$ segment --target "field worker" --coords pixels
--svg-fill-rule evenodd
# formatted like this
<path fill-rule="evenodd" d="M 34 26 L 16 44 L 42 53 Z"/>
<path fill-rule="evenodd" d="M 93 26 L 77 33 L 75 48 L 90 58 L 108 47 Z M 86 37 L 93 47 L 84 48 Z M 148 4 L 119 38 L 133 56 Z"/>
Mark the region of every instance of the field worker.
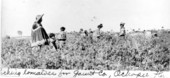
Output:
<path fill-rule="evenodd" d="M 79 32 L 79 34 L 82 38 L 83 37 L 85 36 L 84 32 L 85 31 L 81 28 Z"/>
<path fill-rule="evenodd" d="M 50 33 L 49 35 L 50 39 L 49 40 L 52 44 L 56 50 L 58 49 L 56 43 L 56 38 L 54 33 Z"/>
<path fill-rule="evenodd" d="M 121 24 L 120 22 L 120 30 L 119 37 L 121 37 L 125 39 L 126 31 L 124 25 L 126 24 L 122 22 Z"/>
<path fill-rule="evenodd" d="M 79 32 L 80 35 L 83 31 L 82 27 Z"/>
<path fill-rule="evenodd" d="M 118 35 L 119 37 L 118 38 L 118 42 L 117 40 L 116 44 L 120 44 L 121 41 L 121 43 L 124 42 L 126 33 L 125 30 L 125 26 L 124 28 L 125 23 L 121 22 L 120 25 L 120 31 Z M 122 42 L 122 40 L 123 40 L 123 41 Z"/>
<path fill-rule="evenodd" d="M 86 29 L 84 32 L 85 36 L 88 36 L 88 31 Z"/>
<path fill-rule="evenodd" d="M 90 28 L 88 32 L 90 33 L 94 33 L 93 32 Z"/>
<path fill-rule="evenodd" d="M 90 29 L 89 28 L 88 35 L 90 37 L 94 36 L 93 35 L 93 31 Z"/>
<path fill-rule="evenodd" d="M 60 30 L 60 32 L 58 36 L 59 48 L 61 49 L 65 46 L 66 42 L 66 38 L 68 38 L 66 36 L 65 27 L 61 27 Z"/>
<path fill-rule="evenodd" d="M 48 45 L 48 40 L 49 38 L 46 32 L 41 23 L 42 22 L 42 18 L 44 14 L 42 15 L 38 15 L 36 16 L 36 20 L 33 25 L 32 27 L 31 36 L 31 44 L 32 48 L 34 46 L 39 46 L 41 48 L 42 45 Z"/>
<path fill-rule="evenodd" d="M 90 28 L 88 31 L 88 36 L 92 44 L 93 40 L 93 32 Z"/>
<path fill-rule="evenodd" d="M 96 40 L 100 39 L 101 35 L 101 29 L 103 26 L 102 24 L 98 25 L 97 29 L 98 28 L 95 32 L 94 30 L 93 36 L 93 40 L 98 41 Z"/>
<path fill-rule="evenodd" d="M 88 31 L 86 30 L 80 29 L 79 34 L 81 38 L 84 38 L 88 36 Z"/>

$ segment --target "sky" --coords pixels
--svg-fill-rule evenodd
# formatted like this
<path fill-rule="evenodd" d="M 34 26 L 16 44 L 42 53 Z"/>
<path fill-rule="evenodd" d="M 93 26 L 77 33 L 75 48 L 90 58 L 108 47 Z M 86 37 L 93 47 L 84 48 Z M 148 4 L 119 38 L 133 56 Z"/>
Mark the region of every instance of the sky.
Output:
<path fill-rule="evenodd" d="M 133 29 L 138 30 L 161 29 L 162 25 L 165 29 L 170 29 L 170 0 L 2 0 L 2 4 L 1 6 L 2 10 L 1 15 L 1 35 L 3 36 L 7 35 L 12 36 L 18 36 L 18 31 L 22 31 L 23 32 L 23 36 L 30 36 L 31 34 L 31 30 L 33 23 L 35 20 L 36 15 L 43 14 L 44 14 L 42 24 L 45 29 L 47 33 L 55 33 L 59 32 L 60 27 L 62 26 L 66 27 L 66 31 L 79 31 L 81 27 L 82 28 L 86 30 L 90 29 L 95 30 L 100 23 L 104 24 L 102 30 L 105 31 L 111 31 L 111 30 L 115 32 L 119 31 L 120 27 L 119 26 L 120 22 L 125 22 L 125 28 L 129 31 Z"/>

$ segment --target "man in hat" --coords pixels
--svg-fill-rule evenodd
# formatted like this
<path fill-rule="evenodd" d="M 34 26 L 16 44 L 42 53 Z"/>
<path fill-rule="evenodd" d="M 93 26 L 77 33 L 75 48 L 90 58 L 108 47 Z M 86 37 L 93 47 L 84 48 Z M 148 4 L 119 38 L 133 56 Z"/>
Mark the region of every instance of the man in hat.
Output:
<path fill-rule="evenodd" d="M 59 48 L 61 49 L 65 46 L 66 42 L 66 38 L 67 38 L 65 30 L 65 27 L 61 27 L 60 30 L 60 32 L 58 36 Z"/>
<path fill-rule="evenodd" d="M 101 35 L 101 29 L 103 26 L 102 24 L 98 25 L 97 29 L 98 28 L 95 32 L 94 30 L 93 36 L 93 40 L 98 41 L 96 40 L 100 39 Z"/>
<path fill-rule="evenodd" d="M 118 40 L 116 43 L 117 44 L 119 44 L 119 42 L 123 42 L 126 41 L 125 38 L 126 33 L 125 30 L 125 26 L 124 28 L 125 23 L 121 22 L 120 25 L 120 30 Z"/>
<path fill-rule="evenodd" d="M 122 22 L 120 24 L 120 31 L 119 36 L 125 38 L 126 33 L 124 25 L 126 24 Z"/>

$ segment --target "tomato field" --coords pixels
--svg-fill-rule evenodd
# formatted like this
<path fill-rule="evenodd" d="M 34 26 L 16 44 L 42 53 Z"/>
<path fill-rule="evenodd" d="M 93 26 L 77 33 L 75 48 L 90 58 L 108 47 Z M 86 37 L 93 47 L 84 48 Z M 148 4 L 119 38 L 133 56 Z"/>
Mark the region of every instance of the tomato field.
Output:
<path fill-rule="evenodd" d="M 67 41 L 66 45 L 63 49 L 59 50 L 56 51 L 53 46 L 43 46 L 41 50 L 36 49 L 32 49 L 30 45 L 30 38 L 25 38 L 21 39 L 11 38 L 10 39 L 2 38 L 2 42 L 1 63 L 3 67 L 16 68 L 21 68 L 42 69 L 61 69 L 70 70 L 74 69 L 89 70 L 118 70 L 116 69 L 124 70 L 128 69 L 133 70 L 148 70 L 152 71 L 157 70 L 166 71 L 170 70 L 170 37 L 170 33 L 166 31 L 162 31 L 164 32 L 159 33 L 157 37 L 153 37 L 149 39 L 147 39 L 143 36 L 138 35 L 134 36 L 127 35 L 126 40 L 123 40 L 116 36 L 112 33 L 107 32 L 103 33 L 101 38 L 97 41 L 93 41 L 91 37 L 91 36 L 86 37 L 82 37 L 78 35 L 79 34 L 75 32 L 69 33 L 67 35 Z"/>

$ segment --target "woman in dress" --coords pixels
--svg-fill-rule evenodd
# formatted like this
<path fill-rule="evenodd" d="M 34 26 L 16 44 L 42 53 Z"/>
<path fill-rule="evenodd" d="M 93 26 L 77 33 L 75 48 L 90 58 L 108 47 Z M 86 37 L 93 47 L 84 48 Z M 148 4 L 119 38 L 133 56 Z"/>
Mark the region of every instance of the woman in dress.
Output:
<path fill-rule="evenodd" d="M 46 32 L 41 23 L 42 22 L 42 18 L 44 14 L 42 15 L 38 15 L 36 16 L 36 20 L 33 25 L 32 27 L 31 36 L 31 45 L 32 47 L 37 46 L 39 46 L 41 48 L 42 45 L 48 45 L 48 40 L 49 38 Z"/>

